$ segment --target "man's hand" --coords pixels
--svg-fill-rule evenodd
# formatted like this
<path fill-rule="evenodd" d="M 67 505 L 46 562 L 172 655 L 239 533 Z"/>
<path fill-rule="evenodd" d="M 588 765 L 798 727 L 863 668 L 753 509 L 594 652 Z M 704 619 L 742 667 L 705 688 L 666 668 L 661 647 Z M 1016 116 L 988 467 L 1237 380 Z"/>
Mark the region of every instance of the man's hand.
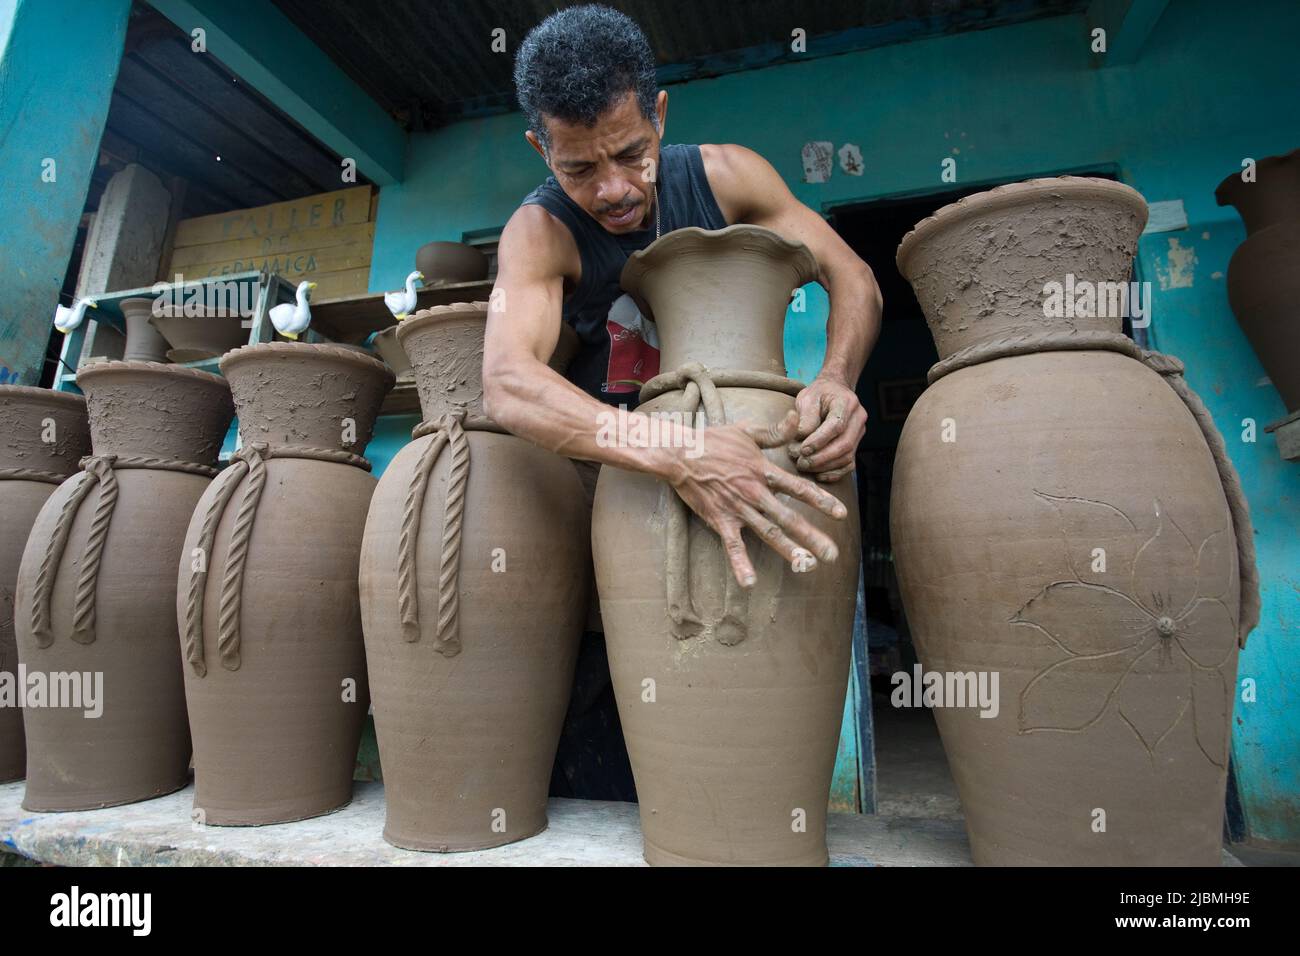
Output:
<path fill-rule="evenodd" d="M 853 470 L 857 447 L 865 432 L 868 417 L 855 392 L 841 382 L 828 378 L 818 377 L 796 396 L 796 407 L 799 417 L 798 440 L 789 444 L 787 450 L 799 470 L 813 473 L 819 482 L 834 483 Z"/>
<path fill-rule="evenodd" d="M 720 536 L 736 579 L 745 588 L 754 586 L 756 575 L 742 539 L 742 528 L 749 528 L 767 545 L 800 570 L 812 570 L 818 561 L 834 562 L 839 552 L 831 539 L 776 496 L 780 493 L 795 498 L 836 519 L 843 519 L 848 511 L 838 499 L 806 479 L 785 472 L 768 460 L 760 449 L 781 448 L 798 435 L 799 418 L 793 409 L 779 424 L 769 427 L 738 424 L 709 427 L 700 437 L 703 453 L 694 458 L 682 456 L 670 481 L 677 494 Z"/>

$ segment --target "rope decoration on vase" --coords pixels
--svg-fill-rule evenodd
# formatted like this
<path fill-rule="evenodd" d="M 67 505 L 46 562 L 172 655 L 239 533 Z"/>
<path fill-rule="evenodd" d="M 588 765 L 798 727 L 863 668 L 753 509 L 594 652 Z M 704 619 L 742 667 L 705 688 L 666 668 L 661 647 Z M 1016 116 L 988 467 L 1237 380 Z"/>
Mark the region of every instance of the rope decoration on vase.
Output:
<path fill-rule="evenodd" d="M 435 650 L 449 658 L 461 651 L 459 635 L 459 575 L 466 490 L 469 476 L 470 454 L 465 428 L 466 415 L 463 410 L 445 414 L 432 422 L 423 422 L 413 430 L 413 439 L 432 434 L 433 440 L 426 445 L 410 478 L 404 507 L 398 546 L 398 584 L 400 620 L 404 641 L 417 643 L 421 636 L 418 599 L 417 550 L 424 503 L 431 474 L 444 450 L 448 448 L 451 455 L 444 506 L 442 546 L 439 565 L 438 594 L 438 614 Z"/>
<path fill-rule="evenodd" d="M 1238 645 L 1243 648 L 1250 632 L 1259 622 L 1262 604 L 1254 541 L 1254 534 L 1248 503 L 1235 468 L 1228 454 L 1222 437 L 1204 403 L 1185 381 L 1183 362 L 1173 356 L 1143 349 L 1141 356 L 1143 363 L 1158 373 L 1182 400 L 1194 417 L 1212 454 L 1226 498 L 1235 535 L 1238 555 L 1239 593 Z"/>
<path fill-rule="evenodd" d="M 53 472 L 36 469 L 13 467 L 15 468 L 0 468 L 0 480 L 22 480 L 48 483 L 57 485 L 62 483 L 69 477 L 70 473 Z"/>
<path fill-rule="evenodd" d="M 723 613 L 720 619 L 710 625 L 700 616 L 690 585 L 690 509 L 674 490 L 670 490 L 667 512 L 665 578 L 671 634 L 680 641 L 698 636 L 710 627 L 720 643 L 731 647 L 744 640 L 748 631 L 748 594 L 728 568 L 726 572 Z M 693 418 L 702 406 L 709 425 L 721 425 L 727 422 L 726 410 L 718 388 L 750 388 L 772 390 L 796 396 L 804 386 L 798 381 L 769 373 L 728 369 L 709 370 L 699 363 L 691 362 L 674 371 L 654 377 L 643 386 L 640 396 L 643 402 L 672 391 L 681 391 L 676 411 Z"/>
<path fill-rule="evenodd" d="M 30 622 L 34 639 L 38 647 L 49 647 L 54 639 L 51 620 L 51 603 L 59 566 L 62 561 L 73 524 L 81 505 L 92 489 L 99 488 L 99 494 L 84 547 L 74 594 L 72 640 L 82 644 L 94 643 L 95 637 L 97 583 L 104 549 L 118 496 L 118 483 L 114 471 L 137 468 L 175 471 L 211 477 L 217 473 L 215 468 L 188 461 L 141 456 L 93 455 L 80 459 L 80 473 L 68 479 L 72 489 L 64 500 L 49 539 L 35 580 Z"/>
<path fill-rule="evenodd" d="M 213 485 L 196 546 L 202 560 L 199 568 L 191 564 L 186 590 L 186 600 L 182 638 L 186 661 L 199 678 L 207 675 L 203 623 L 208 565 L 217 531 L 230 500 L 242 482 L 244 489 L 227 547 L 219 597 L 217 650 L 223 667 L 233 672 L 241 667 L 241 632 L 242 588 L 254 523 L 266 479 L 266 461 L 275 458 L 298 458 L 343 464 L 370 470 L 370 462 L 362 456 L 340 450 L 291 445 L 272 446 L 265 442 L 254 442 L 243 447 L 232 456 L 232 463 Z"/>

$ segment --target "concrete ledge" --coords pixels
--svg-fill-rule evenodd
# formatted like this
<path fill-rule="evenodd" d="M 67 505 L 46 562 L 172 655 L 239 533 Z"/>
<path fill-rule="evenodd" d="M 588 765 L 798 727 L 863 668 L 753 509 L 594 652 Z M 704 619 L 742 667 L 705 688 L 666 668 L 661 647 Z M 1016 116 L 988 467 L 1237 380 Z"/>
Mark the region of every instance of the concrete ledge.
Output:
<path fill-rule="evenodd" d="M 0 785 L 0 850 L 57 865 L 317 865 L 492 866 L 643 866 L 637 806 L 625 803 L 554 799 L 549 806 L 550 828 L 535 837 L 488 851 L 448 854 L 420 853 L 398 849 L 383 842 L 384 795 L 382 783 L 356 783 L 353 803 L 334 814 L 295 823 L 253 828 L 195 827 L 190 820 L 194 788 L 153 800 L 101 810 L 51 814 L 22 810 L 23 782 Z M 832 865 L 886 866 L 971 865 L 967 839 L 960 821 L 909 819 L 832 813 L 828 829 Z"/>

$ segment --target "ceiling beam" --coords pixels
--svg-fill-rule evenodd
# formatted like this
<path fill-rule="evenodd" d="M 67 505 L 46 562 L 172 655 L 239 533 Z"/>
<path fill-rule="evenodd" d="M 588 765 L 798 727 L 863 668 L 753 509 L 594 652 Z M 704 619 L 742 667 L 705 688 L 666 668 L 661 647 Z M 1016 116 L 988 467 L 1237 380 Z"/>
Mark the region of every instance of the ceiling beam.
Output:
<path fill-rule="evenodd" d="M 148 0 L 157 9 L 189 36 L 197 27 L 205 30 L 206 50 L 338 155 L 356 160 L 358 170 L 378 185 L 387 185 L 402 181 L 407 137 L 399 125 L 268 0 Z"/>

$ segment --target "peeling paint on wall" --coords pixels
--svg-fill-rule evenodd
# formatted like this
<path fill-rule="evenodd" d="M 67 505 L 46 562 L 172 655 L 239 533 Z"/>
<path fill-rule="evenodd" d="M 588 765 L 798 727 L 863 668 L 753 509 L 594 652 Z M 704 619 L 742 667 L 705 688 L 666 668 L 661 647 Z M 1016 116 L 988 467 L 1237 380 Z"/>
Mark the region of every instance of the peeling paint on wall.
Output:
<path fill-rule="evenodd" d="M 1157 277 L 1162 291 L 1177 288 L 1191 288 L 1194 284 L 1194 271 L 1198 261 L 1194 247 L 1183 247 L 1179 239 L 1170 237 L 1168 241 L 1168 251 L 1166 256 L 1156 262 Z"/>

